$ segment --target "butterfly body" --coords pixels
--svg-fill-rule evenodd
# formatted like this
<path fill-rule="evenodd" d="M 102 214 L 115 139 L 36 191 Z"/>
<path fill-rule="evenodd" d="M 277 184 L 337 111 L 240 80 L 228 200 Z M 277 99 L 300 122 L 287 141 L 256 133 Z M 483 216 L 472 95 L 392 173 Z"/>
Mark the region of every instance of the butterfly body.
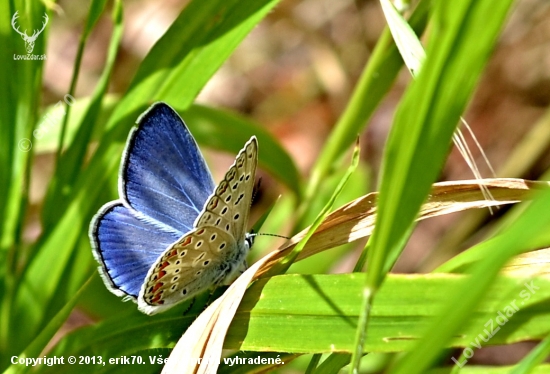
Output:
<path fill-rule="evenodd" d="M 219 185 L 215 187 L 205 161 L 188 129 L 176 113 L 166 104 L 156 103 L 138 120 L 139 127 L 131 132 L 123 158 L 119 183 L 120 199 L 104 205 L 92 221 L 90 235 L 94 255 L 100 264 L 100 273 L 108 289 L 112 292 L 136 301 L 141 312 L 153 315 L 208 289 L 228 283 L 246 268 L 246 257 L 253 241 L 246 231 L 257 162 L 257 142 L 254 136 L 245 145 Z"/>

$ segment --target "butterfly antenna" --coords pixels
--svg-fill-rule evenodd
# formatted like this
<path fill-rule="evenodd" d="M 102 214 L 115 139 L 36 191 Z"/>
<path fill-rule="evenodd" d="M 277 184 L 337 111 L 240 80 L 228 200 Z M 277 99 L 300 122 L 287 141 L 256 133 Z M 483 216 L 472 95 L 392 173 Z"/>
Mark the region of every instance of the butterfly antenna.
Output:
<path fill-rule="evenodd" d="M 284 236 L 276 234 L 264 233 L 257 233 L 251 232 L 250 231 L 249 236 L 255 237 L 256 236 L 267 236 L 283 238 L 288 240 L 289 239 L 291 238 Z"/>

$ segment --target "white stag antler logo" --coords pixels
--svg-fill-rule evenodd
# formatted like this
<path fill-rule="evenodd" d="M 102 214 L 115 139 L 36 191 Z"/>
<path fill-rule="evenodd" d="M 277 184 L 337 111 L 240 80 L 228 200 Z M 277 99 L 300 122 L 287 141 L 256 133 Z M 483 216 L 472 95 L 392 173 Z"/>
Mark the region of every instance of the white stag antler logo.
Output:
<path fill-rule="evenodd" d="M 45 28 L 47 24 L 49 19 L 47 15 L 48 14 L 44 14 L 44 22 L 40 30 L 35 30 L 31 36 L 27 35 L 26 30 L 23 32 L 21 32 L 16 24 L 16 20 L 18 17 L 18 11 L 16 11 L 12 18 L 11 23 L 12 27 L 17 33 L 21 35 L 21 36 L 25 42 L 25 46 L 28 54 L 32 53 L 34 48 L 35 42 L 38 36 Z"/>

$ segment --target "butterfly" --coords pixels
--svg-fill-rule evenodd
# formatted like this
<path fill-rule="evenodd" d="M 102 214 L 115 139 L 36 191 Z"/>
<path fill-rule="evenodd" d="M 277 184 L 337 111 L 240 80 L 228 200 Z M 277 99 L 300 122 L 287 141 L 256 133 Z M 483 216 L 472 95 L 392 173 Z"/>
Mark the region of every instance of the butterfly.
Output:
<path fill-rule="evenodd" d="M 253 136 L 238 154 L 235 161 L 217 187 L 195 140 L 179 115 L 166 103 L 156 103 L 138 118 L 137 126 L 131 130 L 122 159 L 119 177 L 119 199 L 105 204 L 92 219 L 89 233 L 94 257 L 99 263 L 99 272 L 107 288 L 114 294 L 137 302 L 138 309 L 147 314 L 155 314 L 216 286 L 229 284 L 246 269 L 246 257 L 255 237 L 246 231 L 253 192 L 258 153 L 257 139 Z"/>

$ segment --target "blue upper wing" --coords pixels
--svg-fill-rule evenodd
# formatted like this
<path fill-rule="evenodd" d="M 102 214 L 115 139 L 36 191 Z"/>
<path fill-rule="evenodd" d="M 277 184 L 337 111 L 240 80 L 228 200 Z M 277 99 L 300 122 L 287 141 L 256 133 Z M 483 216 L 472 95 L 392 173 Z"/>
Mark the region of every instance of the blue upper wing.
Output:
<path fill-rule="evenodd" d="M 93 220 L 90 229 L 90 234 L 94 256 L 100 264 L 100 273 L 109 290 L 119 296 L 129 296 L 137 298 L 145 277 L 150 267 L 165 250 L 180 237 L 177 233 L 162 224 L 153 222 L 123 205 L 121 201 L 113 201 L 103 206 Z"/>
<path fill-rule="evenodd" d="M 165 103 L 156 103 L 138 119 L 138 128 L 131 131 L 123 159 L 120 180 L 120 195 L 132 208 L 141 213 L 175 229 L 182 235 L 191 230 L 194 222 L 204 204 L 215 188 L 211 174 L 195 141 L 184 123 L 176 112 Z"/>

